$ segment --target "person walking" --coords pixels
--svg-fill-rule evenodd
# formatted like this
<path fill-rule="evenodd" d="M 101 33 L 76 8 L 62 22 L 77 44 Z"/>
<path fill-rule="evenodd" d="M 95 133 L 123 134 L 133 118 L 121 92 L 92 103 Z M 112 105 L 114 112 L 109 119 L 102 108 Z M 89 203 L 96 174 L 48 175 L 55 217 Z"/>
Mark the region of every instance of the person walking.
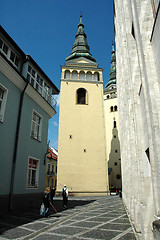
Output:
<path fill-rule="evenodd" d="M 45 190 L 44 195 L 42 201 L 43 199 L 44 207 L 44 217 L 48 217 L 50 204 L 51 198 L 50 189 L 48 186 Z"/>
<path fill-rule="evenodd" d="M 64 210 L 67 209 L 68 199 L 68 189 L 65 183 L 63 190 L 62 188 L 63 205 L 63 208 Z"/>
<path fill-rule="evenodd" d="M 51 202 L 53 205 L 53 199 L 55 195 L 56 189 L 57 188 L 54 188 L 50 187 L 50 190 Z"/>

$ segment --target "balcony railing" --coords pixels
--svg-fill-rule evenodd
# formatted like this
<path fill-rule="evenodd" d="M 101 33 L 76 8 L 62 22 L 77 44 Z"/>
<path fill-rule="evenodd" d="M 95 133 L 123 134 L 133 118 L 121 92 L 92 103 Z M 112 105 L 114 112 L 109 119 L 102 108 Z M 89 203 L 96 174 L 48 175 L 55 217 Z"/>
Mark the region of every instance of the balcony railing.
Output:
<path fill-rule="evenodd" d="M 57 174 L 52 171 L 47 171 L 47 176 L 55 176 Z"/>
<path fill-rule="evenodd" d="M 49 87 L 44 86 L 43 84 L 37 81 L 28 73 L 27 76 L 27 78 L 30 83 L 41 95 L 54 109 L 56 109 L 56 105 L 57 103 L 54 97 L 51 95 Z"/>

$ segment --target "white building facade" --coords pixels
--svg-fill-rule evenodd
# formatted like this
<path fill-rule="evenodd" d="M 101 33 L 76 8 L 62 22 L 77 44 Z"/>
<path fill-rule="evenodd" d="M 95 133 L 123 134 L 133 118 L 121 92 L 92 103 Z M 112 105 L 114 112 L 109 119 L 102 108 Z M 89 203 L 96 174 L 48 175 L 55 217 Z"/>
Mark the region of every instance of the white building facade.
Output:
<path fill-rule="evenodd" d="M 123 199 L 136 232 L 139 239 L 158 239 L 152 228 L 154 227 L 155 220 L 159 220 L 160 214 L 160 150 L 160 69 L 160 45 L 159 41 L 160 33 L 160 14 L 159 12 L 160 0 L 114 0 L 116 57 L 118 106 L 119 112 L 120 140 L 121 146 L 122 181 Z"/>

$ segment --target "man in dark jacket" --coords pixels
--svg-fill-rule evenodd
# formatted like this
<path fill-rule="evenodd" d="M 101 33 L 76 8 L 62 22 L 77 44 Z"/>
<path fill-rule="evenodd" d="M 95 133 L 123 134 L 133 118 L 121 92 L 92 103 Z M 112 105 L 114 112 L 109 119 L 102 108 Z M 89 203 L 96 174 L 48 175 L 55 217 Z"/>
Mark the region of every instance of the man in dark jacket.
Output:
<path fill-rule="evenodd" d="M 67 209 L 68 197 L 68 189 L 65 183 L 63 190 L 62 188 L 62 190 L 63 204 L 63 208 L 64 210 Z"/>

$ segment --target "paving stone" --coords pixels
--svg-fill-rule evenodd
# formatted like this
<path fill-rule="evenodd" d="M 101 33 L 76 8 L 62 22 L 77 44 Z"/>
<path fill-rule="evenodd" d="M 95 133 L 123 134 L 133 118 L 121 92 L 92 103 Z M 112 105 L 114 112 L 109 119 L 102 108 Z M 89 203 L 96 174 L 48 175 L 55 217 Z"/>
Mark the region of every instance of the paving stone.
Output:
<path fill-rule="evenodd" d="M 89 218 L 87 217 L 89 216 L 78 215 L 74 217 L 71 219 L 76 220 L 81 220 Z"/>
<path fill-rule="evenodd" d="M 2 233 L 2 237 L 6 238 L 7 239 L 12 239 L 19 238 L 25 236 L 26 236 L 32 233 L 33 231 L 26 230 L 16 227 L 18 228 L 14 228 L 6 231 Z"/>
<path fill-rule="evenodd" d="M 81 237 L 92 238 L 97 240 L 98 239 L 106 239 L 104 240 L 108 239 L 107 240 L 111 239 L 115 237 L 120 233 L 113 231 L 100 230 L 94 229 L 95 230 L 88 231 L 88 232 L 81 235 Z"/>
<path fill-rule="evenodd" d="M 136 240 L 136 239 L 133 233 L 128 233 L 118 239 L 119 240 Z"/>
<path fill-rule="evenodd" d="M 82 221 L 81 221 L 80 222 L 76 222 L 69 225 L 72 226 L 76 226 L 81 227 L 90 228 L 94 227 L 98 225 L 97 222 Z M 100 222 L 99 224 L 101 224 Z"/>
<path fill-rule="evenodd" d="M 84 228 L 72 227 L 67 226 L 63 227 L 55 228 L 49 231 L 49 232 L 59 234 L 69 235 L 73 235 L 84 231 L 85 230 L 89 230 Z"/>
<path fill-rule="evenodd" d="M 40 223 L 36 222 L 38 223 L 34 223 L 23 225 L 24 227 L 30 229 L 35 230 L 39 230 L 43 228 L 48 226 L 50 224 L 44 223 L 38 222 Z"/>
<path fill-rule="evenodd" d="M 120 213 L 108 212 L 110 213 L 102 214 L 101 215 L 101 216 L 106 217 L 117 217 L 125 215 Z"/>
<path fill-rule="evenodd" d="M 93 217 L 89 219 L 89 221 L 102 222 L 106 222 L 112 220 L 110 219 L 114 219 L 111 217 Z"/>
<path fill-rule="evenodd" d="M 130 225 L 128 224 L 129 225 L 125 224 L 126 225 L 122 224 L 118 224 L 109 223 L 105 224 L 99 227 L 101 229 L 115 230 L 124 231 L 130 228 Z"/>
<path fill-rule="evenodd" d="M 71 220 L 66 221 L 61 224 L 63 225 L 69 225 L 74 223 L 78 221 L 76 221 L 71 219 Z"/>
<path fill-rule="evenodd" d="M 40 235 L 37 237 L 33 239 L 36 240 L 46 240 L 44 239 L 49 240 L 55 240 L 53 239 L 58 240 L 64 240 L 64 236 L 55 235 L 53 234 L 49 234 L 45 233 L 45 234 Z"/>
<path fill-rule="evenodd" d="M 130 224 L 129 219 L 127 218 L 120 218 L 115 220 L 114 219 L 113 223 L 123 223 Z"/>
<path fill-rule="evenodd" d="M 53 224 L 58 222 L 62 219 L 48 219 L 50 220 L 45 220 L 45 223 Z"/>

